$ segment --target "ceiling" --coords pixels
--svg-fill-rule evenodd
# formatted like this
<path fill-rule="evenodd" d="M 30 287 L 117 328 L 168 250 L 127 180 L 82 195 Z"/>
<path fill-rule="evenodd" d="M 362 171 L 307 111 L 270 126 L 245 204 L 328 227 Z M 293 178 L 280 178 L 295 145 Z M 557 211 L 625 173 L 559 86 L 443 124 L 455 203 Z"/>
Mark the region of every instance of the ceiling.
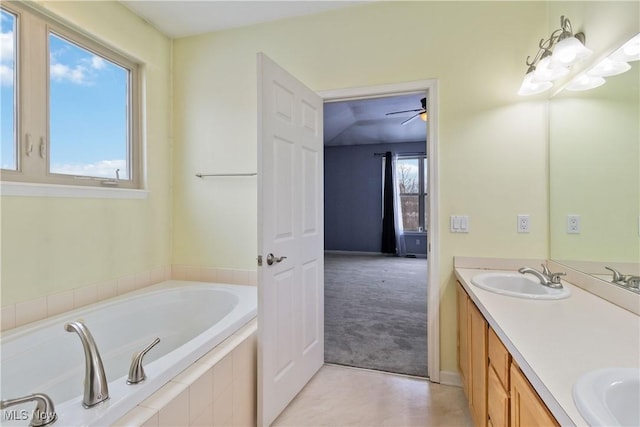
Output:
<path fill-rule="evenodd" d="M 422 93 L 414 94 L 328 103 L 324 103 L 324 134 L 325 146 L 334 146 L 353 145 L 426 141 L 426 133 L 427 127 L 424 121 L 417 117 L 404 125 L 400 124 L 416 113 L 408 113 L 385 116 L 389 112 L 417 109 L 421 108 L 421 99 L 426 95 Z"/>
<path fill-rule="evenodd" d="M 122 4 L 170 38 L 178 38 L 240 27 L 292 17 L 308 15 L 369 2 L 374 0 L 335 1 L 331 0 L 246 1 L 242 0 L 229 1 L 211 0 L 190 1 L 186 0 L 120 0 Z M 426 140 L 426 125 L 419 117 L 404 125 L 400 123 L 412 116 L 410 113 L 386 116 L 388 112 L 420 108 L 423 93 L 397 96 L 326 103 L 324 109 L 324 123 L 325 145 L 330 146 L 369 144 L 393 142 L 413 142 Z"/>
<path fill-rule="evenodd" d="M 194 1 L 168 0 L 119 0 L 124 5 L 164 34 L 172 38 L 177 38 L 240 27 L 287 18 L 313 14 L 367 2 L 372 0 L 341 1 L 324 0 L 298 1 L 253 1 L 237 0 L 233 1 L 207 0 Z"/>

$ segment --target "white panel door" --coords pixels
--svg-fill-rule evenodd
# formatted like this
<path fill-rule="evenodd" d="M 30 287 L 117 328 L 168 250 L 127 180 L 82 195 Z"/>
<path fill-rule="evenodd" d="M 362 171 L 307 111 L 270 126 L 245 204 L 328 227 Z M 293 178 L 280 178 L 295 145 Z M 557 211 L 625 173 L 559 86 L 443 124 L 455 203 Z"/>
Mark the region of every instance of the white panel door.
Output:
<path fill-rule="evenodd" d="M 258 425 L 269 426 L 324 363 L 324 299 L 323 160 L 323 102 L 321 98 L 263 54 L 258 54 L 258 249 L 263 262 L 258 268 Z"/>

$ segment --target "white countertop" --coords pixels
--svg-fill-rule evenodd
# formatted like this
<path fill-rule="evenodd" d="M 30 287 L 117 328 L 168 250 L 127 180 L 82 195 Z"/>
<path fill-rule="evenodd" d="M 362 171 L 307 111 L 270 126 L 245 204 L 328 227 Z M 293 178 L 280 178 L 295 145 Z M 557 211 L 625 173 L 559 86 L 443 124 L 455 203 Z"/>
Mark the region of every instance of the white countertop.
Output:
<path fill-rule="evenodd" d="M 455 274 L 496 333 L 502 341 L 545 403 L 561 425 L 587 426 L 572 399 L 572 386 L 581 375 L 596 369 L 614 367 L 640 368 L 640 317 L 563 280 L 563 286 L 570 288 L 571 294 L 568 299 L 554 300 L 535 300 L 506 296 L 487 291 L 472 284 L 470 279 L 476 274 L 498 270 L 455 268 Z"/>

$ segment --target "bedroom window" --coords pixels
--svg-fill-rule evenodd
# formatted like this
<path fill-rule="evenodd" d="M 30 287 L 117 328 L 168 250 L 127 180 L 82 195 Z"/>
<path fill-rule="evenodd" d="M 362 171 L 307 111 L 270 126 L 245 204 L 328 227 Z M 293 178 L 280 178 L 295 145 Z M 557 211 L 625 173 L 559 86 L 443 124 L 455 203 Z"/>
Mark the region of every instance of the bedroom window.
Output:
<path fill-rule="evenodd" d="M 427 220 L 426 215 L 427 189 L 427 165 L 426 156 L 399 156 L 397 163 L 397 172 L 404 232 L 425 232 Z"/>
<path fill-rule="evenodd" d="M 28 8 L 12 4 L 2 7 L 2 180 L 52 184 L 133 188 L 141 188 L 140 158 L 138 65 L 131 60 L 83 35 Z M 13 92 L 5 94 L 5 61 L 5 45 L 13 47 Z M 10 28 L 13 35 L 19 34 L 23 37 L 11 45 L 7 43 Z M 13 113 L 13 121 L 5 121 L 5 116 Z M 17 33 L 15 21 L 19 21 L 20 27 Z M 12 106 L 14 110 L 5 110 L 5 106 Z M 13 103 L 8 99 L 13 93 Z M 13 132 L 8 128 L 13 122 Z"/>

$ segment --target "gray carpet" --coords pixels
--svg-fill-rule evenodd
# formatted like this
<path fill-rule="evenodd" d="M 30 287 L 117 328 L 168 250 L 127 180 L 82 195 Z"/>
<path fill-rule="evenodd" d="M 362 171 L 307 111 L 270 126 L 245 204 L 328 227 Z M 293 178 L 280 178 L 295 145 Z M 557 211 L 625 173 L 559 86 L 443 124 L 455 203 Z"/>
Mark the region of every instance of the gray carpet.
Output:
<path fill-rule="evenodd" d="M 424 377 L 427 377 L 427 261 L 423 258 L 414 259 L 382 256 L 348 255 L 325 253 L 325 362 Z"/>

